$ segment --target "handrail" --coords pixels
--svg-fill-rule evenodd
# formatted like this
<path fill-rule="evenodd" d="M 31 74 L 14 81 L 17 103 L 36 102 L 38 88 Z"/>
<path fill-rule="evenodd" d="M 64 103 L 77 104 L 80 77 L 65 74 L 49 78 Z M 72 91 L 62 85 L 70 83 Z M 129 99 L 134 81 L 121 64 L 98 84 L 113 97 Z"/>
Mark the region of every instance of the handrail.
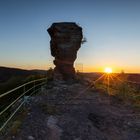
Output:
<path fill-rule="evenodd" d="M 0 133 L 3 129 L 8 123 L 16 113 L 21 107 L 24 103 L 26 101 L 23 101 L 14 112 L 6 121 L 2 126 L 1 128 L 0 126 Z"/>
<path fill-rule="evenodd" d="M 9 108 L 15 103 L 23 96 L 28 92 L 34 88 L 33 86 L 32 88 L 31 88 L 22 94 L 15 100 L 2 111 L 0 112 L 0 116 L 1 115 Z"/>
<path fill-rule="evenodd" d="M 35 82 L 43 80 L 47 79 L 46 78 L 42 78 L 40 79 L 34 80 L 26 83 L 15 88 L 0 95 L 0 99 L 1 98 L 6 95 L 18 89 L 20 89 L 20 88 L 32 83 Z"/>
<path fill-rule="evenodd" d="M 11 103 L 0 112 L 0 116 L 5 112 L 13 105 L 18 101 L 21 99 L 24 99 L 22 98 L 26 95 L 24 94 L 29 93 L 31 94 L 29 96 L 30 96 L 34 93 L 40 89 L 41 88 L 36 88 L 43 85 L 47 82 L 44 80 L 48 80 L 46 78 L 42 78 L 40 79 L 34 80 L 26 83 L 11 90 L 1 95 L 0 98 L 8 94 L 21 88 L 24 87 L 24 89 L 23 93 L 19 96 Z M 0 126 L 0 133 L 2 130 L 12 118 L 21 107 L 26 101 L 25 98 L 10 116 L 9 114 L 9 118 L 1 125 L 3 126 Z M 25 91 L 25 86 L 30 84 L 33 83 L 35 84 L 32 86 L 32 87 Z M 43 81 L 43 82 L 36 84 L 36 82 L 38 82 L 39 81 Z M 34 91 L 32 91 L 31 93 L 29 92 L 34 89 Z"/>

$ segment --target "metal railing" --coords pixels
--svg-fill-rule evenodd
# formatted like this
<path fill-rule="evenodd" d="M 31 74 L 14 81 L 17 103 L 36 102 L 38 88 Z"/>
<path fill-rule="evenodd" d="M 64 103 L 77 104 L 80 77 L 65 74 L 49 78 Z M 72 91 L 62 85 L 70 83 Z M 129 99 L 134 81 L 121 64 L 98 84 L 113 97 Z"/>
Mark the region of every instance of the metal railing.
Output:
<path fill-rule="evenodd" d="M 15 100 L 14 98 L 14 101 L 12 101 L 1 110 L 0 111 L 0 120 L 3 121 L 2 116 L 3 118 L 2 114 L 3 116 L 5 112 L 9 110 L 8 109 L 14 108 L 13 106 L 15 105 L 16 107 L 14 111 L 12 113 L 10 110 L 10 114 L 7 118 L 0 126 L 0 133 L 3 130 L 8 123 L 13 117 L 16 113 L 22 106 L 27 100 L 30 96 L 36 92 L 41 89 L 41 86 L 45 85 L 47 81 L 47 78 L 43 78 L 35 80 L 34 80 L 26 83 L 11 90 L 0 95 L 0 99 L 5 98 L 7 95 L 10 98 L 14 97 L 11 95 L 14 94 L 14 96 L 17 96 Z M 16 95 L 19 94 L 18 96 Z M 17 103 L 18 105 L 15 104 Z M 5 101 L 4 99 L 3 101 Z"/>

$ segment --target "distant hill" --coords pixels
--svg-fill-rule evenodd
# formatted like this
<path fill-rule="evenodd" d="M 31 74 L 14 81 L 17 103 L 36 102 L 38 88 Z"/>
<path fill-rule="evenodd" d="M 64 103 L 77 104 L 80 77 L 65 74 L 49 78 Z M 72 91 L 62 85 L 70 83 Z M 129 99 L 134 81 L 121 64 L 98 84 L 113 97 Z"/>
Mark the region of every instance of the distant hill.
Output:
<path fill-rule="evenodd" d="M 19 76 L 26 77 L 30 75 L 47 74 L 46 73 L 46 71 L 44 70 L 27 70 L 15 68 L 4 67 L 0 67 L 0 82 L 5 82 L 9 80 L 10 78 Z"/>

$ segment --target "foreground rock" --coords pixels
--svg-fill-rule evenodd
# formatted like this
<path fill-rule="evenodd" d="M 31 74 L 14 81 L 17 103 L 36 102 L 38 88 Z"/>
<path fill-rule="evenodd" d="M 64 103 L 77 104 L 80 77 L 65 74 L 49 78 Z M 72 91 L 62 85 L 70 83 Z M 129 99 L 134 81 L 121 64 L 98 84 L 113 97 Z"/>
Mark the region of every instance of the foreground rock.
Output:
<path fill-rule="evenodd" d="M 48 119 L 47 123 L 48 131 L 49 135 L 48 140 L 60 140 L 61 133 L 63 132 L 61 128 L 57 126 L 58 120 L 57 118 L 51 115 Z"/>
<path fill-rule="evenodd" d="M 110 104 L 110 98 L 103 94 L 93 91 L 86 86 L 82 84 L 77 83 L 70 85 L 64 83 L 62 84 L 53 84 L 52 89 L 49 85 L 42 90 L 38 95 L 32 97 L 29 103 L 25 106 L 28 111 L 28 114 L 23 121 L 19 129 L 18 133 L 13 135 L 9 133 L 1 140 L 12 140 L 10 139 L 19 140 L 26 140 L 30 139 L 39 140 L 139 140 L 140 136 L 140 117 L 139 113 L 134 113 L 133 109 L 124 106 L 119 104 Z"/>
<path fill-rule="evenodd" d="M 82 32 L 82 28 L 77 25 L 76 23 L 67 22 L 63 22 L 61 23 L 53 23 L 52 25 L 48 30 L 48 32 L 51 37 L 50 45 L 51 49 L 51 53 L 53 57 L 55 57 L 54 63 L 56 67 L 55 66 L 54 73 L 54 78 L 57 79 L 70 80 L 75 78 L 75 70 L 73 66 L 75 59 L 76 61 L 77 56 L 77 52 L 81 45 L 82 39 L 83 37 Z"/>

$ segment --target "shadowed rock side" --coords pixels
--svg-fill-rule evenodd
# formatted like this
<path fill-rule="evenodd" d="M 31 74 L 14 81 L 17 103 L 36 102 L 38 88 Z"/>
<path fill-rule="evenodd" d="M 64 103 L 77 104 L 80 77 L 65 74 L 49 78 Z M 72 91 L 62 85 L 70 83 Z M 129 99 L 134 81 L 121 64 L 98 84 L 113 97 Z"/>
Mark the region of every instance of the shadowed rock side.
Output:
<path fill-rule="evenodd" d="M 59 23 L 53 23 L 51 27 L 47 30 L 51 38 L 50 45 L 51 50 L 51 54 L 54 58 L 55 57 L 54 63 L 56 67 L 55 66 L 54 73 L 54 79 L 66 80 L 70 80 L 75 79 L 75 70 L 73 66 L 75 59 L 76 61 L 77 56 L 77 52 L 81 45 L 81 42 L 83 37 L 82 32 L 82 28 L 77 25 L 76 23 L 66 22 L 63 22 Z"/>

